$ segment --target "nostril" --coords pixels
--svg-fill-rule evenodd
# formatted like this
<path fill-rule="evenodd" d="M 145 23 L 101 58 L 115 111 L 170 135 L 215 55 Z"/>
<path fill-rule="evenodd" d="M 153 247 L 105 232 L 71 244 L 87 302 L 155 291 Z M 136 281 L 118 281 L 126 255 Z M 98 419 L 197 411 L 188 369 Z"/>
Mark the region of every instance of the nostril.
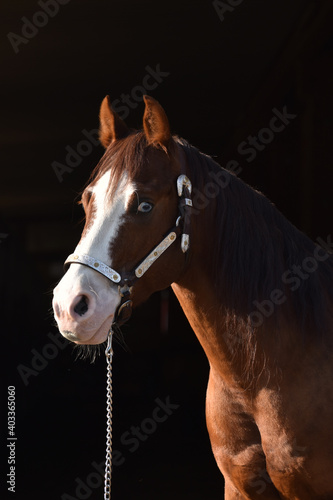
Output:
<path fill-rule="evenodd" d="M 76 304 L 74 308 L 74 312 L 79 315 L 82 316 L 87 312 L 88 308 L 88 301 L 87 297 L 83 295 L 80 299 L 78 303 Z"/>

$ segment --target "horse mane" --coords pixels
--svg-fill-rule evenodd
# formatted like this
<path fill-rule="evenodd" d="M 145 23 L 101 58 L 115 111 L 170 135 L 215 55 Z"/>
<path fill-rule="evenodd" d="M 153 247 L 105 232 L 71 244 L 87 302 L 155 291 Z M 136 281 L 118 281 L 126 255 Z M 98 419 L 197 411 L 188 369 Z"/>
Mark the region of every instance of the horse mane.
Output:
<path fill-rule="evenodd" d="M 182 139 L 177 139 L 185 154 L 193 187 L 194 211 L 196 207 L 195 198 L 206 199 L 204 207 L 198 209 L 202 218 L 202 237 L 209 241 L 213 241 L 213 248 L 208 251 L 207 265 L 215 286 L 216 293 L 232 321 L 236 318 L 247 326 L 249 336 L 255 330 L 248 317 L 257 309 L 254 302 L 269 301 L 273 290 L 279 290 L 286 297 L 285 304 L 275 305 L 272 313 L 263 318 L 270 321 L 270 326 L 277 326 L 280 317 L 288 311 L 304 338 L 317 334 L 322 338 L 328 335 L 332 329 L 333 273 L 333 256 L 327 257 L 325 261 L 317 261 L 319 267 L 311 273 L 303 272 L 309 275 L 306 279 L 300 279 L 300 286 L 294 292 L 282 281 L 282 276 L 295 265 L 300 267 L 308 257 L 313 257 L 316 246 L 308 237 L 292 225 L 266 197 L 220 166 L 210 157 L 202 153 Z M 205 195 L 205 187 L 212 183 L 212 173 L 221 174 L 221 170 L 227 186 L 218 189 L 216 196 Z"/>
<path fill-rule="evenodd" d="M 107 148 L 104 154 L 92 172 L 88 181 L 87 185 L 94 185 L 105 173 L 111 169 L 111 174 L 109 184 L 109 193 L 111 196 L 122 178 L 125 171 L 130 178 L 134 176 L 136 172 L 141 166 L 146 158 L 147 146 L 147 141 L 143 132 L 134 131 L 126 137 L 111 143 Z"/>

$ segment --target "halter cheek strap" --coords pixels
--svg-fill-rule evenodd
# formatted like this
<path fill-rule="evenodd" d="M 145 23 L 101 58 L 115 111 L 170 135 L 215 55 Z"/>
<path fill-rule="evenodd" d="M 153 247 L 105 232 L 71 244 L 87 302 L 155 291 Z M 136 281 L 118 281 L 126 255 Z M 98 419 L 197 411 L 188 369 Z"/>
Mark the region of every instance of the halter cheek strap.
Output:
<path fill-rule="evenodd" d="M 173 244 L 176 240 L 177 234 L 172 230 L 162 241 L 159 245 L 156 246 L 153 250 L 142 262 L 134 271 L 137 278 L 142 277 L 145 273 L 158 258 Z"/>
<path fill-rule="evenodd" d="M 146 272 L 159 257 L 176 241 L 178 236 L 181 235 L 181 247 L 183 254 L 189 250 L 190 220 L 192 202 L 191 198 L 192 186 L 190 180 L 184 175 L 180 175 L 177 180 L 177 190 L 179 198 L 179 215 L 175 225 L 158 245 L 153 249 L 135 269 L 124 277 L 119 273 L 101 261 L 95 258 L 85 254 L 73 254 L 69 255 L 65 262 L 65 267 L 74 263 L 81 264 L 91 268 L 101 274 L 114 283 L 118 285 L 118 290 L 121 297 L 120 303 L 115 313 L 113 324 L 121 325 L 131 316 L 132 301 L 130 297 L 133 284 L 146 273 Z"/>

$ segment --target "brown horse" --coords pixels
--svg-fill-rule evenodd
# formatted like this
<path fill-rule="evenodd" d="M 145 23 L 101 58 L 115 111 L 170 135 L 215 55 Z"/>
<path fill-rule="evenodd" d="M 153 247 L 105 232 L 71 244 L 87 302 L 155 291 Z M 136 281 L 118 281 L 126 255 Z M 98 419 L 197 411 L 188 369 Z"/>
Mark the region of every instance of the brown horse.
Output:
<path fill-rule="evenodd" d="M 171 285 L 209 360 L 210 370 L 206 404 L 206 417 L 213 453 L 224 477 L 226 499 L 333 499 L 333 266 L 331 237 L 321 246 L 315 244 L 291 225 L 267 199 L 183 140 L 171 135 L 168 120 L 162 107 L 153 98 L 145 97 L 143 131 L 129 131 L 124 123 L 111 108 L 109 99 L 105 97 L 100 110 L 100 139 L 106 150 L 81 198 L 87 221 L 75 253 L 68 258 L 69 269 L 54 291 L 54 312 L 60 330 L 65 337 L 79 344 L 98 344 L 105 341 L 111 322 L 127 309 L 144 301 L 154 292 Z"/>

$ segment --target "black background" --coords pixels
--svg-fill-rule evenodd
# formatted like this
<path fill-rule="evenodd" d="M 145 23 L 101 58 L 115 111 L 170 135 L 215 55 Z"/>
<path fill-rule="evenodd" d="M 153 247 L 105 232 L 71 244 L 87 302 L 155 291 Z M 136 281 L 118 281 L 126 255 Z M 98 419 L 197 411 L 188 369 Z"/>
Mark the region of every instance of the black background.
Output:
<path fill-rule="evenodd" d="M 58 335 L 50 311 L 53 287 L 62 276 L 62 261 L 75 247 L 82 229 L 82 211 L 76 204 L 78 194 L 104 150 L 94 145 L 75 168 L 58 178 L 51 165 L 56 161 L 65 164 L 68 146 L 76 150 L 86 130 L 97 129 L 100 102 L 107 93 L 113 101 L 133 92 L 143 81 L 149 67 L 169 74 L 149 93 L 160 101 L 169 116 L 172 129 L 225 166 L 231 159 L 240 162 L 241 178 L 266 194 L 293 223 L 313 239 L 331 234 L 333 98 L 332 31 L 333 9 L 330 1 L 245 0 L 224 2 L 230 9 L 224 12 L 209 1 L 140 1 L 72 0 L 59 7 L 59 11 L 14 51 L 8 32 L 21 36 L 26 19 L 43 24 L 43 18 L 35 14 L 43 9 L 35 0 L 6 2 L 1 11 L 1 142 L 0 255 L 2 408 L 3 430 L 6 438 L 7 386 L 16 386 L 16 494 L 7 493 L 1 498 L 34 499 L 103 498 L 102 481 L 92 464 L 104 461 L 105 419 L 105 363 L 103 354 L 95 364 L 75 359 L 73 348 Z M 113 499 L 208 498 L 212 500 L 223 498 L 223 480 L 212 457 L 204 416 L 204 403 L 209 364 L 171 292 L 155 294 L 146 305 L 142 306 L 123 329 L 125 348 L 119 343 L 115 346 L 114 369 L 114 448 L 122 454 L 124 462 L 113 469 Z M 296 117 L 251 160 L 237 149 L 240 144 L 269 125 L 275 108 L 281 111 L 285 105 Z M 120 439 L 135 426 L 145 426 L 154 413 L 157 398 L 179 406 L 133 451 Z M 140 128 L 144 105 L 138 96 L 125 119 L 130 127 Z M 2 446 L 1 482 L 5 493 L 8 449 L 5 441 Z M 161 325 L 162 309 L 167 302 L 169 309 L 169 331 Z M 77 489 L 78 479 L 89 487 Z M 58 348 L 50 334 L 64 345 Z"/>

